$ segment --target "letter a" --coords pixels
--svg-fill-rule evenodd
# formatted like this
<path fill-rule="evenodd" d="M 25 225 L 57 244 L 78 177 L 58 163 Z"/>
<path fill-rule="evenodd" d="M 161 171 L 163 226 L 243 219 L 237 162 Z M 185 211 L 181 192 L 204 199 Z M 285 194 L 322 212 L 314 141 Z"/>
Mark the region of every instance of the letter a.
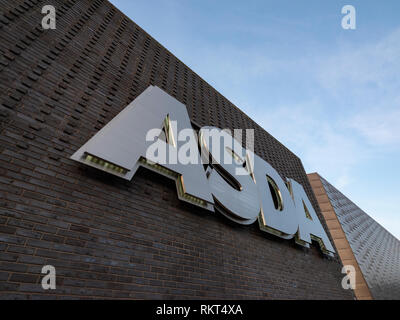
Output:
<path fill-rule="evenodd" d="M 344 5 L 342 9 L 342 14 L 346 14 L 342 19 L 341 24 L 343 29 L 356 29 L 356 11 L 354 6 L 350 5 Z"/>
<path fill-rule="evenodd" d="M 48 273 L 48 274 L 44 276 L 41 283 L 42 283 L 42 287 L 44 290 L 48 290 L 50 289 L 55 290 L 56 288 L 56 271 L 54 266 L 50 265 L 47 265 L 43 267 L 41 272 L 44 274 Z"/>
<path fill-rule="evenodd" d="M 297 218 L 299 225 L 298 231 L 296 235 L 296 242 L 304 246 L 308 247 L 312 239 L 318 242 L 322 251 L 326 254 L 332 256 L 335 251 L 319 220 L 317 215 L 302 186 L 292 179 L 287 179 L 291 187 L 297 214 Z"/>
<path fill-rule="evenodd" d="M 41 12 L 43 14 L 47 14 L 43 17 L 42 22 L 42 28 L 46 30 L 47 29 L 56 29 L 56 11 L 54 6 L 50 5 L 45 5 L 44 7 L 43 5 Z"/>
<path fill-rule="evenodd" d="M 191 136 L 189 140 L 196 145 L 197 139 L 191 125 L 190 120 L 185 106 L 156 86 L 150 86 L 78 150 L 70 158 L 118 176 L 127 180 L 131 180 L 140 165 L 175 180 L 179 199 L 212 211 L 214 202 L 210 192 L 198 150 L 197 145 L 190 149 L 197 151 L 196 163 L 182 164 L 174 159 L 161 162 L 159 157 L 153 152 L 147 152 L 154 145 L 154 141 L 149 141 L 148 133 L 154 138 L 154 131 L 161 132 L 163 127 L 167 130 L 166 134 L 167 140 L 157 139 L 157 145 L 164 145 L 157 150 L 165 150 L 165 155 L 176 155 L 178 150 L 185 142 L 177 139 L 176 134 L 186 129 L 191 129 Z M 170 123 L 176 124 L 175 128 L 171 129 Z"/>

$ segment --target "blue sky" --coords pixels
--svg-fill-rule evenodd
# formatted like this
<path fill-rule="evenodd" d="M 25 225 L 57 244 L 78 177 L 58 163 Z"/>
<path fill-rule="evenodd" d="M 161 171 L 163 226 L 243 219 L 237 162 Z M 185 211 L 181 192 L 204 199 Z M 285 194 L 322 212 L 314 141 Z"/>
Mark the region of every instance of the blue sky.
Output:
<path fill-rule="evenodd" d="M 306 172 L 318 172 L 399 239 L 400 237 L 400 182 L 400 1 L 356 0 L 339 1 L 303 0 L 255 1 L 195 0 L 112 0 L 111 2 L 220 92 L 301 158 Z M 341 8 L 348 3 L 356 8 L 357 30 L 344 30 L 341 26 Z"/>

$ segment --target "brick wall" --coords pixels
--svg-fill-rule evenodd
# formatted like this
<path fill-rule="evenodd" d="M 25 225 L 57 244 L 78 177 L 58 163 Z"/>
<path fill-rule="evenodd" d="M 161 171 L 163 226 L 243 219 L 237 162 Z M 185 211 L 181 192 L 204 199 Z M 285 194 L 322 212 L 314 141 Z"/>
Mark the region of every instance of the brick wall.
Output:
<path fill-rule="evenodd" d="M 355 294 L 358 299 L 368 299 L 387 300 L 400 299 L 400 241 L 331 184 L 317 173 L 313 173 L 308 176 L 329 229 L 336 245 L 338 254 L 343 264 L 354 266 L 356 274 L 356 285 Z"/>
<path fill-rule="evenodd" d="M 290 177 L 302 183 L 320 218 L 321 214 L 300 160 L 293 154 L 107 1 L 44 1 L 35 0 L 16 1 L 0 0 L 2 11 L 0 20 L 0 298 L 291 298 L 352 299 L 354 294 L 341 288 L 341 265 L 339 260 L 324 258 L 315 246 L 308 250 L 296 246 L 293 241 L 282 240 L 260 231 L 257 225 L 245 226 L 234 224 L 222 217 L 178 201 L 173 182 L 142 168 L 130 183 L 69 160 L 71 155 L 149 85 L 157 85 L 186 105 L 191 119 L 200 126 L 213 125 L 223 128 L 255 128 L 256 153 L 272 164 L 282 176 Z M 57 272 L 57 290 L 47 292 L 41 288 L 41 267 L 48 264 L 55 265 Z M 57 30 L 41 30 L 41 7 L 51 3 L 57 8 Z"/>
<path fill-rule="evenodd" d="M 372 296 L 361 270 L 352 250 L 347 238 L 330 199 L 321 179 L 318 173 L 312 173 L 308 175 L 309 180 L 315 194 L 322 213 L 329 229 L 339 257 L 343 265 L 349 265 L 354 267 L 356 274 L 356 287 L 354 290 L 355 297 L 359 300 L 371 300 Z"/>

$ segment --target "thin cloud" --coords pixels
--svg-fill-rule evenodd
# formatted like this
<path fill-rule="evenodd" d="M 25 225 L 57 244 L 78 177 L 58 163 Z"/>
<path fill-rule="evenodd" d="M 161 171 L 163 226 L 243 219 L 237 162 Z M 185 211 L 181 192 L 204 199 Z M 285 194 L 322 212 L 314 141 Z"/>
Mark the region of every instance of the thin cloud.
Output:
<path fill-rule="evenodd" d="M 369 44 L 355 48 L 349 47 L 337 54 L 327 58 L 325 63 L 321 63 L 317 76 L 320 84 L 331 94 L 351 107 L 352 113 L 347 111 L 350 119 L 346 121 L 349 127 L 353 129 L 371 145 L 400 149 L 400 79 L 399 75 L 400 65 L 400 29 L 398 29 L 376 43 Z"/>
<path fill-rule="evenodd" d="M 329 177 L 331 182 L 342 187 L 348 185 L 351 181 L 349 173 L 360 161 L 363 161 L 369 157 L 369 153 L 368 149 L 361 146 L 355 137 L 344 127 L 339 123 L 334 122 L 329 119 L 324 119 L 324 109 L 321 102 L 315 99 L 306 103 L 293 106 L 282 106 L 268 112 L 267 116 L 260 116 L 262 125 L 274 136 L 287 146 L 301 158 L 305 166 L 306 171 L 317 171 L 326 177 Z M 338 156 L 342 154 L 347 156 Z"/>
<path fill-rule="evenodd" d="M 397 108 L 390 109 L 390 108 L 373 109 L 356 115 L 351 121 L 349 125 L 355 129 L 367 140 L 369 144 L 388 147 L 392 149 L 400 149 L 400 102 Z"/>

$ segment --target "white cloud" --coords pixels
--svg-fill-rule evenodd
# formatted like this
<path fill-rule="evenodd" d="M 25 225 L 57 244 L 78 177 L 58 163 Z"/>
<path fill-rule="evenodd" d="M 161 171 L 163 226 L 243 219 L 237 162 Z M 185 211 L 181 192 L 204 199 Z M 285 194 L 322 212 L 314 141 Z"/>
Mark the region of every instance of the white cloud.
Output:
<path fill-rule="evenodd" d="M 356 129 L 361 135 L 365 137 L 370 144 L 388 146 L 395 148 L 400 148 L 400 101 L 397 109 L 388 110 L 385 108 L 368 110 L 368 112 L 364 112 L 356 115 L 351 121 L 349 125 Z"/>
<path fill-rule="evenodd" d="M 394 154 L 399 155 L 400 146 L 400 54 L 400 28 L 378 42 L 356 47 L 350 45 L 345 49 L 318 58 L 310 75 L 316 79 L 315 97 L 310 101 L 305 101 L 295 104 L 275 106 L 261 122 L 265 128 L 297 154 L 303 161 L 306 171 L 317 171 L 344 193 L 351 195 L 358 186 L 355 172 L 358 166 L 373 166 L 382 182 L 389 177 L 393 178 L 393 174 L 386 171 L 384 158 Z M 400 221 L 398 217 L 398 208 L 394 204 L 397 188 L 390 190 L 376 190 L 367 188 L 354 201 L 368 213 L 396 236 L 400 236 Z M 382 196 L 387 196 L 387 206 L 382 206 Z M 381 164 L 376 161 L 378 154 L 381 158 Z"/>
<path fill-rule="evenodd" d="M 391 149 L 400 148 L 400 78 L 398 74 L 400 66 L 400 28 L 376 43 L 371 43 L 361 46 L 346 45 L 346 48 L 320 57 L 316 60 L 300 64 L 311 66 L 309 76 L 315 78 L 316 86 L 313 100 L 300 102 L 295 105 L 281 105 L 268 109 L 268 116 L 262 116 L 264 112 L 260 111 L 261 123 L 264 127 L 301 157 L 308 171 L 317 171 L 330 177 L 336 177 L 337 186 L 344 186 L 352 182 L 350 176 L 352 168 L 361 162 L 366 161 L 376 152 L 384 147 Z M 332 110 L 332 102 L 337 105 Z"/>
<path fill-rule="evenodd" d="M 323 114 L 324 109 L 319 100 L 316 99 L 307 103 L 288 106 L 282 106 L 269 111 L 266 116 L 261 114 L 257 117 L 263 127 L 301 158 L 307 172 L 312 172 L 316 171 L 330 180 L 330 182 L 341 188 L 347 185 L 351 182 L 351 170 L 356 164 L 369 157 L 369 150 L 358 143 L 357 138 L 350 134 L 349 130 L 333 119 L 326 119 Z"/>
<path fill-rule="evenodd" d="M 399 74 L 400 66 L 400 29 L 398 29 L 376 43 L 372 43 L 359 47 L 353 47 L 349 45 L 338 53 L 323 59 L 319 62 L 319 68 L 316 75 L 321 86 L 326 89 L 328 93 L 336 97 L 337 101 L 341 101 L 343 105 L 338 107 L 348 107 L 344 112 L 349 115 L 348 126 L 353 129 L 372 145 L 399 148 L 400 144 L 400 78 Z"/>
<path fill-rule="evenodd" d="M 376 43 L 370 43 L 359 46 L 349 43 L 330 56 L 321 57 L 319 63 L 320 64 L 318 77 L 322 85 L 326 87 L 341 92 L 349 90 L 348 85 L 351 85 L 351 89 L 357 88 L 364 89 L 370 88 L 375 95 L 378 90 L 391 90 L 399 87 L 400 79 L 398 76 L 398 72 L 400 65 L 400 42 L 398 41 L 400 37 L 400 29 L 398 29 Z M 356 92 L 356 94 L 368 95 L 368 90 L 364 92 Z"/>

